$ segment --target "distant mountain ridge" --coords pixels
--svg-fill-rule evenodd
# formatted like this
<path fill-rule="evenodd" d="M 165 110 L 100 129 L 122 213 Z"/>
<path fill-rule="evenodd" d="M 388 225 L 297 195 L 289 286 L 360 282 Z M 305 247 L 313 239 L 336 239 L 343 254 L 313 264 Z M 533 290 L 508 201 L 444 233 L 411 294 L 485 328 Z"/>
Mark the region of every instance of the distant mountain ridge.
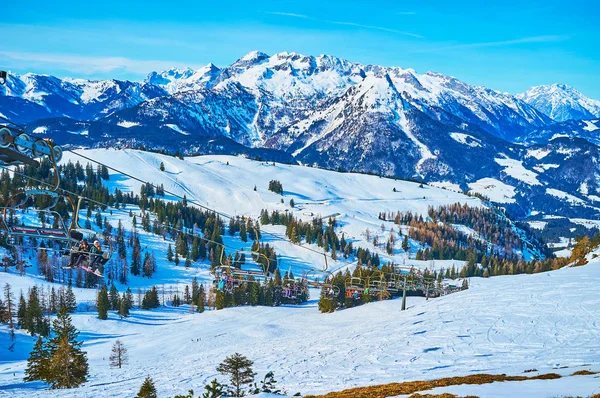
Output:
<path fill-rule="evenodd" d="M 518 98 L 524 101 L 558 122 L 563 122 L 569 120 L 592 119 L 600 118 L 600 101 L 588 98 L 572 87 L 564 84 L 552 84 L 533 87 L 524 93 L 517 95 Z"/>
<path fill-rule="evenodd" d="M 191 153 L 222 153 L 243 154 L 270 160 L 295 161 L 333 169 L 356 171 L 419 179 L 478 192 L 503 192 L 491 199 L 503 204 L 518 216 L 525 216 L 538 208 L 572 214 L 600 214 L 593 198 L 600 198 L 600 169 L 587 159 L 597 156 L 596 146 L 580 140 L 577 134 L 564 132 L 573 125 L 557 123 L 551 118 L 567 114 L 544 106 L 544 93 L 551 97 L 558 92 L 539 89 L 517 96 L 465 83 L 455 78 L 432 72 L 420 74 L 411 69 L 360 64 L 327 55 L 312 56 L 283 52 L 272 56 L 254 50 L 227 67 L 219 68 L 211 64 L 195 70 L 188 68 L 149 73 L 144 83 L 63 79 L 41 75 L 12 75 L 0 95 L 0 113 L 27 124 L 28 131 L 53 137 L 60 143 L 77 146 L 139 146 Z M 564 164 L 547 164 L 541 159 L 528 157 L 529 150 L 516 142 L 556 151 L 556 139 L 562 139 L 556 159 L 563 157 Z M 582 110 L 595 102 L 561 88 L 562 99 L 571 94 L 571 109 L 578 100 Z M 582 132 L 595 126 L 582 121 L 577 126 Z M 567 162 L 565 146 L 572 146 Z M 564 175 L 570 176 L 565 186 Z"/>

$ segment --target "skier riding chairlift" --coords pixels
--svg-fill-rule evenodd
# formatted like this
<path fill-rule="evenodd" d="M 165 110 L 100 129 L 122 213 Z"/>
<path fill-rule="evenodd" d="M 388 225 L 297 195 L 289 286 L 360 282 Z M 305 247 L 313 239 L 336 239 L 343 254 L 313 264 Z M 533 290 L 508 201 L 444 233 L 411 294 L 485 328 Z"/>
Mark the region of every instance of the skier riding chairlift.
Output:
<path fill-rule="evenodd" d="M 78 247 L 77 246 L 77 250 L 70 254 L 70 259 L 69 263 L 67 267 L 72 268 L 76 268 L 81 267 L 86 260 L 89 254 L 90 249 L 86 239 L 82 239 Z"/>

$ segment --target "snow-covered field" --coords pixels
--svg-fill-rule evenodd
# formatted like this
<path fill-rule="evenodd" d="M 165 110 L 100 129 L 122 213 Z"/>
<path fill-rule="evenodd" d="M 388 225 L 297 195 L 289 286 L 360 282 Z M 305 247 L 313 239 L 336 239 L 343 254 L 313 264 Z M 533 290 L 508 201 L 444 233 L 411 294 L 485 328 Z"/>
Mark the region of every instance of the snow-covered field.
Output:
<path fill-rule="evenodd" d="M 27 355 L 34 339 L 19 333 L 16 352 L 7 358 L 4 350 L 0 366 L 0 396 L 62 396 L 132 396 L 147 374 L 154 378 L 161 396 L 171 396 L 191 388 L 198 391 L 203 384 L 216 376 L 215 367 L 225 356 L 238 351 L 254 360 L 259 376 L 271 369 L 287 392 L 316 393 L 373 384 L 479 373 L 503 373 L 518 375 L 531 368 L 546 373 L 565 366 L 564 373 L 584 369 L 600 370 L 600 330 L 600 298 L 597 293 L 600 277 L 600 262 L 592 262 L 586 266 L 539 274 L 472 279 L 470 290 L 427 301 L 419 297 L 409 300 L 409 310 L 400 312 L 400 300 L 386 301 L 325 315 L 318 312 L 315 299 L 303 306 L 271 308 L 247 307 L 193 314 L 187 312 L 186 307 L 134 312 L 130 318 L 121 321 L 112 313 L 107 321 L 99 321 L 94 312 L 74 314 L 73 319 L 81 334 L 90 362 L 91 377 L 84 387 L 71 391 L 47 391 L 38 384 L 24 384 L 21 379 Z M 110 370 L 107 360 L 112 343 L 119 337 L 129 350 L 130 362 L 123 370 Z M 553 397 L 571 393 L 572 383 L 561 382 L 553 388 Z M 0 274 L 3 280 L 21 288 L 27 279 L 12 274 Z M 591 394 L 600 384 L 591 382 L 578 386 L 578 394 Z M 547 397 L 548 389 L 531 388 L 528 397 Z M 5 327 L 0 335 L 2 346 L 8 345 Z M 482 396 L 494 396 L 485 393 L 487 386 L 475 390 Z M 80 300 L 89 296 L 77 290 Z"/>
<path fill-rule="evenodd" d="M 503 373 L 518 375 L 533 367 L 541 373 L 557 371 L 566 374 L 583 369 L 600 370 L 600 309 L 600 298 L 596 292 L 600 283 L 600 261 L 593 260 L 586 266 L 541 274 L 472 279 L 469 290 L 436 299 L 409 298 L 409 310 L 400 312 L 401 300 L 385 301 L 323 315 L 317 309 L 318 290 L 312 290 L 312 299 L 304 305 L 276 307 L 245 307 L 191 314 L 188 307 L 163 307 L 153 311 L 134 310 L 129 318 L 121 320 L 112 312 L 107 321 L 99 321 L 93 308 L 95 289 L 76 289 L 79 307 L 73 318 L 90 360 L 90 380 L 76 390 L 48 391 L 39 383 L 22 383 L 26 360 L 35 340 L 18 330 L 15 352 L 6 351 L 9 341 L 6 327 L 0 327 L 0 397 L 132 397 L 148 374 L 155 380 L 161 398 L 187 392 L 191 387 L 198 395 L 205 383 L 218 376 L 214 368 L 227 356 L 237 351 L 254 360 L 259 379 L 270 369 L 287 393 L 321 393 L 358 386 L 480 373 Z M 84 154 L 207 206 L 229 214 L 257 217 L 262 209 L 289 211 L 306 220 L 334 215 L 346 237 L 361 246 L 380 251 L 364 237 L 367 230 L 384 238 L 399 228 L 376 217 L 380 212 L 410 211 L 425 214 L 428 207 L 459 202 L 481 207 L 481 201 L 452 191 L 374 176 L 334 172 L 298 166 L 256 162 L 233 156 L 209 156 L 181 159 L 138 151 L 90 150 Z M 600 379 L 586 376 L 544 381 L 450 388 L 443 390 L 487 396 L 507 396 L 512 391 L 527 391 L 527 397 L 559 396 L 568 394 L 591 395 L 600 385 Z M 165 261 L 166 240 L 140 231 L 142 248 L 156 253 L 159 270 L 153 279 L 131 277 L 129 283 L 135 293 L 137 287 L 166 284 L 168 290 L 181 289 L 196 275 L 202 284 L 210 281 L 207 263 L 194 264 L 190 270 Z M 262 226 L 264 241 L 273 244 L 279 253 L 284 271 L 290 265 L 296 275 L 307 268 L 322 269 L 323 256 L 279 239 L 285 233 L 282 226 Z M 21 277 L 13 273 L 0 273 L 0 284 L 10 283 L 16 296 L 32 285 L 49 285 L 34 275 Z M 461 264 L 450 260 L 430 262 L 409 259 L 397 240 L 392 256 L 381 255 L 382 259 L 437 268 Z M 129 350 L 130 361 L 122 370 L 110 369 L 108 361 L 111 346 L 118 337 Z M 142 184 L 111 172 L 110 189 L 139 192 Z M 127 232 L 131 227 L 127 209 L 106 214 L 113 226 L 120 217 Z M 271 179 L 282 181 L 284 196 L 266 190 Z M 226 244 L 238 247 L 245 245 L 236 237 L 224 236 Z M 329 263 L 330 269 L 340 269 L 349 264 L 342 259 Z M 68 152 L 64 158 L 86 162 Z M 507 189 L 496 187 L 508 200 Z M 475 187 L 483 190 L 489 180 Z M 166 171 L 158 170 L 163 161 Z"/>
<path fill-rule="evenodd" d="M 424 266 L 424 262 L 413 260 L 402 250 L 397 225 L 377 219 L 379 212 L 409 212 L 426 215 L 428 207 L 467 202 L 471 206 L 482 206 L 481 200 L 459 193 L 426 185 L 421 188 L 417 183 L 352 173 L 341 173 L 308 167 L 252 161 L 242 157 L 228 156 L 203 156 L 180 159 L 153 153 L 131 150 L 94 149 L 77 151 L 93 159 L 156 185 L 164 185 L 164 189 L 231 216 L 240 215 L 258 218 L 262 209 L 294 212 L 295 216 L 307 221 L 317 217 L 327 219 L 334 215 L 339 226 L 336 232 L 345 234 L 346 239 L 372 250 L 376 249 L 371 241 L 366 240 L 366 230 L 372 238 L 378 235 L 380 244 L 378 248 L 383 261 L 387 261 Z M 322 254 L 312 252 L 277 238 L 285 236 L 285 226 L 263 226 L 262 230 L 276 235 L 263 234 L 264 241 L 274 245 L 278 253 L 284 253 L 281 269 L 297 266 L 299 273 L 308 268 L 320 269 L 324 267 Z M 110 171 L 111 179 L 107 184 L 111 190 L 118 188 L 122 191 L 140 193 L 141 183 Z M 278 180 L 283 184 L 284 195 L 275 194 L 267 189 L 270 180 Z M 383 250 L 390 233 L 395 233 L 394 253 L 390 256 Z M 78 161 L 84 165 L 87 161 L 67 151 L 62 162 Z M 328 265 L 331 269 L 342 269 L 348 262 L 341 259 Z M 414 248 L 413 257 L 419 242 L 410 242 Z M 160 162 L 164 163 L 165 171 L 160 171 Z M 289 207 L 292 199 L 295 203 L 295 208 Z M 225 243 L 236 245 L 235 239 Z M 174 199 L 168 193 L 164 199 Z"/>

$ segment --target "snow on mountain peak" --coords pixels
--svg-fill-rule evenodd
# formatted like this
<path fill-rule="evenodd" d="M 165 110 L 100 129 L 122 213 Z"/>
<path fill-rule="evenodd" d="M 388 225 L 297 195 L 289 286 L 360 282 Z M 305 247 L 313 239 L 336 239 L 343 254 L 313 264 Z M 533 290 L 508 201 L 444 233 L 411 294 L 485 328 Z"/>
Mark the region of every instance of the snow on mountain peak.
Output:
<path fill-rule="evenodd" d="M 523 93 L 516 96 L 545 114 L 554 120 L 560 122 L 572 119 L 590 119 L 600 117 L 600 101 L 590 99 L 574 88 L 562 83 L 554 83 L 556 84 L 535 86 Z"/>
<path fill-rule="evenodd" d="M 268 55 L 264 53 L 257 50 L 255 50 L 248 53 L 239 59 L 239 61 L 252 61 L 266 58 L 270 57 Z"/>

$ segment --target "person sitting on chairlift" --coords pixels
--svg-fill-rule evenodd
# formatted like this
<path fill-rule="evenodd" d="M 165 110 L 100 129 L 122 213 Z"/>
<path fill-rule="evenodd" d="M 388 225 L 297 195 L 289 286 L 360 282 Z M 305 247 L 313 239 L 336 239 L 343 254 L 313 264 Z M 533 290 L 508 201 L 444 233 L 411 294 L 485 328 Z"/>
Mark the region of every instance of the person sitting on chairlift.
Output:
<path fill-rule="evenodd" d="M 100 265 L 103 265 L 103 256 L 102 258 L 103 253 L 99 241 L 96 240 L 90 250 L 90 268 L 94 271 L 99 268 Z"/>
<path fill-rule="evenodd" d="M 80 267 L 87 258 L 89 250 L 89 246 L 86 240 L 83 239 L 75 252 L 74 251 L 71 255 L 69 266 L 72 267 Z"/>

